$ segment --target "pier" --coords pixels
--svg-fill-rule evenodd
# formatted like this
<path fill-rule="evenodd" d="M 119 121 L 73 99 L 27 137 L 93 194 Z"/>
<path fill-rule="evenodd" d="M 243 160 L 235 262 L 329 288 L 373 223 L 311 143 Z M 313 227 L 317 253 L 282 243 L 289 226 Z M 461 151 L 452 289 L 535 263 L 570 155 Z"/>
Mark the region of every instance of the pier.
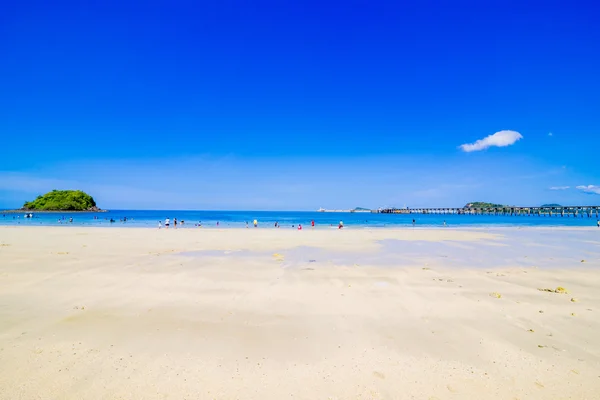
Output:
<path fill-rule="evenodd" d="M 556 217 L 578 217 L 599 218 L 600 206 L 542 206 L 538 207 L 502 207 L 498 208 L 486 207 L 481 208 L 477 207 L 455 208 L 387 208 L 378 210 L 379 213 L 392 214 L 448 214 L 471 215 L 521 216 Z"/>

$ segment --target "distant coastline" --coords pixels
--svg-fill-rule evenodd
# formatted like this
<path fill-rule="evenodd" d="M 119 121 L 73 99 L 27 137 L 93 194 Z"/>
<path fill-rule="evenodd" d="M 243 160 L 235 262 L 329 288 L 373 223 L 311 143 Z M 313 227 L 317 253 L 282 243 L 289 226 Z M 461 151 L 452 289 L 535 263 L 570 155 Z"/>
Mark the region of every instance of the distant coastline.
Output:
<path fill-rule="evenodd" d="M 370 209 L 359 207 L 355 207 L 357 208 L 349 209 L 328 209 L 320 208 L 316 211 L 318 212 L 331 213 L 377 213 L 380 211 L 376 209 L 370 210 L 372 209 Z"/>

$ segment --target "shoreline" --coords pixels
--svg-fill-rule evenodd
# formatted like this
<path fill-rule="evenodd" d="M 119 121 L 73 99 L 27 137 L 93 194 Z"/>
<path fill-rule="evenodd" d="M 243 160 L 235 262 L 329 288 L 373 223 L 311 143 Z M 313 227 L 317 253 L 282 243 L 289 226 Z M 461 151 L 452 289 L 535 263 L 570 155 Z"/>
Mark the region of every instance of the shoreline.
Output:
<path fill-rule="evenodd" d="M 600 232 L 600 228 L 593 226 L 578 226 L 548 225 L 544 226 L 518 225 L 455 225 L 451 226 L 425 225 L 416 226 L 404 225 L 377 226 L 357 225 L 346 225 L 341 230 L 334 226 L 318 225 L 313 228 L 308 226 L 299 231 L 296 227 L 284 227 L 276 228 L 272 226 L 247 227 L 241 226 L 225 226 L 203 225 L 199 227 L 191 224 L 167 229 L 163 225 L 160 229 L 154 224 L 141 225 L 131 221 L 116 221 L 112 223 L 102 220 L 98 222 L 91 222 L 86 224 L 66 222 L 62 224 L 51 223 L 29 224 L 30 219 L 25 219 L 27 224 L 2 224 L 0 219 L 0 229 L 50 229 L 54 228 L 83 229 L 96 229 L 100 230 L 109 229 L 135 230 L 148 231 L 154 230 L 183 231 L 245 231 L 254 232 L 258 231 L 281 232 L 288 232 L 297 231 L 301 234 L 306 231 L 310 232 L 339 231 L 386 231 L 390 232 L 399 231 L 405 232 L 416 231 L 455 231 L 459 232 L 468 231 L 581 231 Z"/>

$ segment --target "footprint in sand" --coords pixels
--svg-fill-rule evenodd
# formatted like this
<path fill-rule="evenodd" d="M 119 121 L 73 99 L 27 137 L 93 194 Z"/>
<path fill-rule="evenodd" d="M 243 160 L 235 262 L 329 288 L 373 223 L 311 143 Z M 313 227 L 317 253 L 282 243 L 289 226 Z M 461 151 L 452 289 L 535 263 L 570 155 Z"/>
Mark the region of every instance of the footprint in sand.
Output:
<path fill-rule="evenodd" d="M 385 375 L 383 373 L 376 371 L 375 372 L 374 370 L 373 375 L 376 377 L 383 380 L 385 379 Z"/>

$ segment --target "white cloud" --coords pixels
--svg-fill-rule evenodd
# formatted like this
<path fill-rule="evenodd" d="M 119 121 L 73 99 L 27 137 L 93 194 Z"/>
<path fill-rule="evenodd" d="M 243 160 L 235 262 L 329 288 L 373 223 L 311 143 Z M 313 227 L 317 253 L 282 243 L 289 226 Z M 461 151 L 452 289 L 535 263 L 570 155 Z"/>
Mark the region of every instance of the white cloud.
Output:
<path fill-rule="evenodd" d="M 583 191 L 583 192 L 591 194 L 600 194 L 600 186 L 593 185 L 589 185 L 585 186 L 586 185 L 580 185 L 582 186 L 578 186 L 575 188 Z"/>
<path fill-rule="evenodd" d="M 552 137 L 554 135 L 552 134 L 554 133 L 550 132 L 549 131 L 548 136 Z"/>
<path fill-rule="evenodd" d="M 551 187 L 548 189 L 553 190 L 566 190 L 570 188 L 570 186 L 553 186 L 555 187 Z"/>
<path fill-rule="evenodd" d="M 513 144 L 524 137 L 519 132 L 508 130 L 504 130 L 495 133 L 477 141 L 473 143 L 467 144 L 463 144 L 459 146 L 464 152 L 468 152 L 479 151 L 484 150 L 490 147 L 504 147 L 509 146 Z"/>

